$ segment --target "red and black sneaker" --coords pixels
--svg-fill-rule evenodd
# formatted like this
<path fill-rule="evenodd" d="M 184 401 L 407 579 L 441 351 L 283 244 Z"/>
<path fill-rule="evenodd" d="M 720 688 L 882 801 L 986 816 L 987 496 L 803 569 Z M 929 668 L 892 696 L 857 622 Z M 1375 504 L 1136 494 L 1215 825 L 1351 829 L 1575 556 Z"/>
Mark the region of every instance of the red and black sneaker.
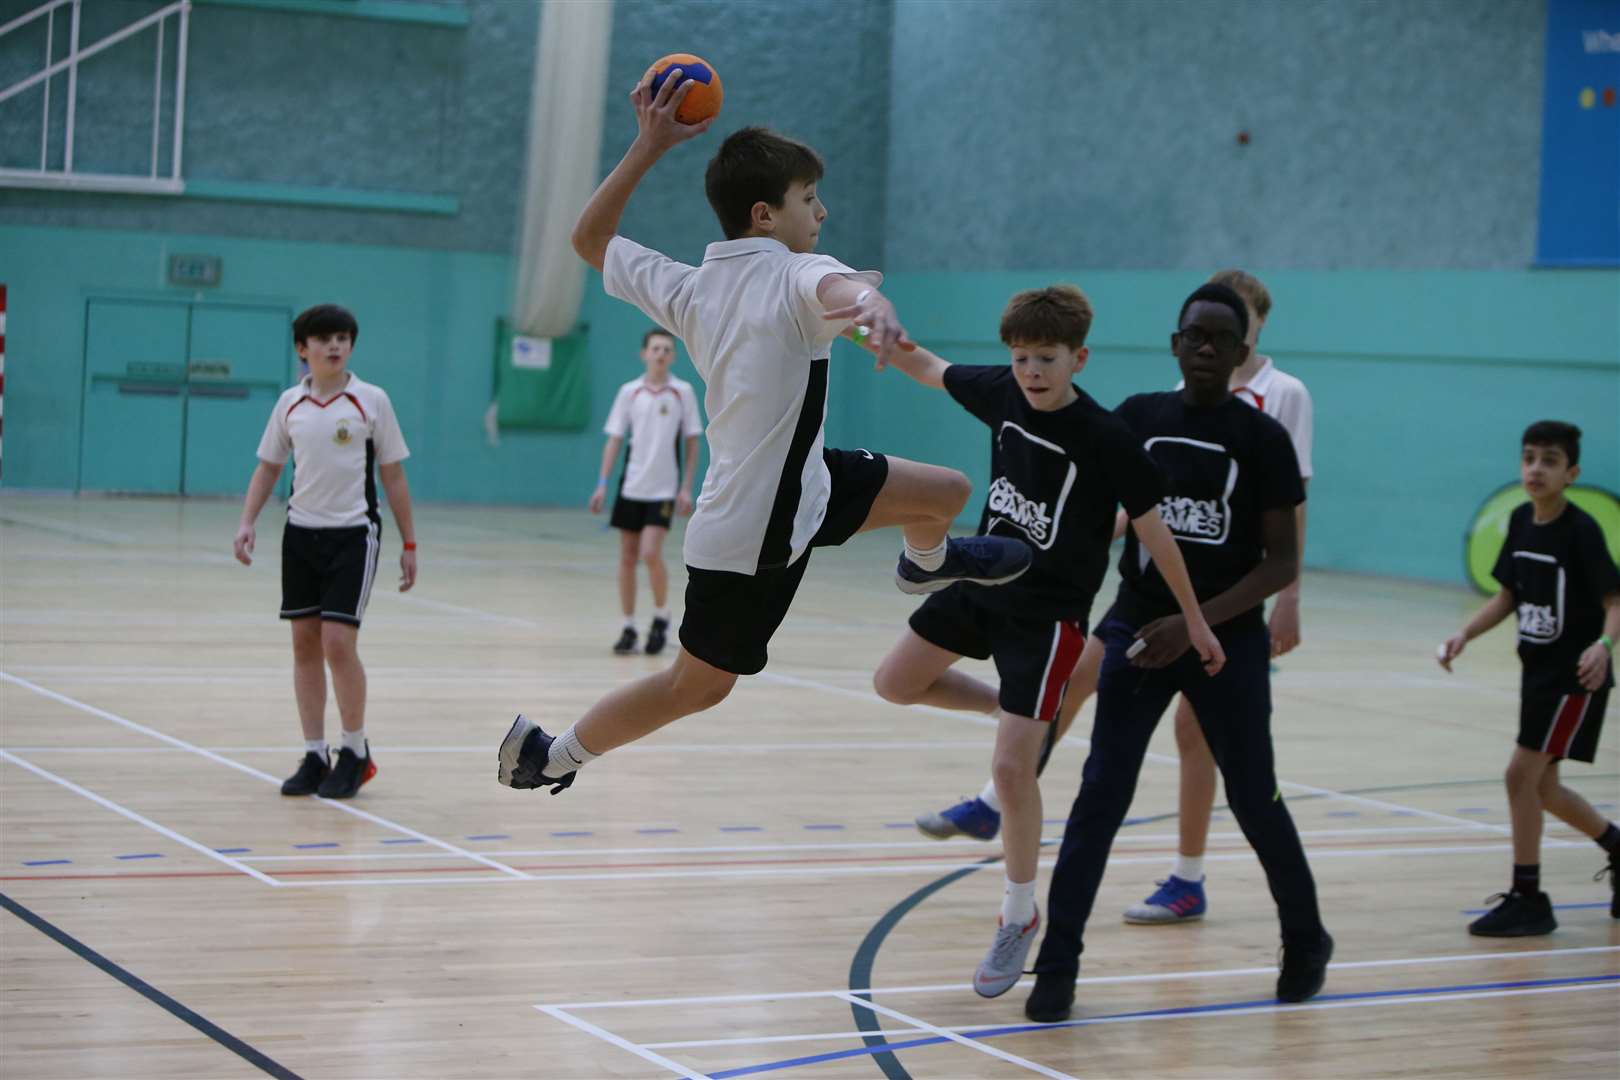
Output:
<path fill-rule="evenodd" d="M 369 752 L 369 743 L 367 743 L 365 758 L 346 747 L 340 750 L 336 762 L 328 775 L 319 787 L 317 793 L 320 797 L 332 799 L 345 799 L 353 797 L 363 785 L 377 775 L 378 770 Z"/>

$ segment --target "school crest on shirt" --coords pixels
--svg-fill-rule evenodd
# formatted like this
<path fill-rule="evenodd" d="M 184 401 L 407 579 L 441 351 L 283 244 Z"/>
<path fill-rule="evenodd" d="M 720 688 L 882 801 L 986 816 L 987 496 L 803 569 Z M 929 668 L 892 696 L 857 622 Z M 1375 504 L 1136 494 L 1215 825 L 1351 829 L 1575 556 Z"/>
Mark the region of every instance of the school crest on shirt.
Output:
<path fill-rule="evenodd" d="M 333 440 L 337 445 L 346 446 L 352 441 L 353 437 L 348 426 L 349 422 L 346 418 L 338 420 L 334 434 Z"/>

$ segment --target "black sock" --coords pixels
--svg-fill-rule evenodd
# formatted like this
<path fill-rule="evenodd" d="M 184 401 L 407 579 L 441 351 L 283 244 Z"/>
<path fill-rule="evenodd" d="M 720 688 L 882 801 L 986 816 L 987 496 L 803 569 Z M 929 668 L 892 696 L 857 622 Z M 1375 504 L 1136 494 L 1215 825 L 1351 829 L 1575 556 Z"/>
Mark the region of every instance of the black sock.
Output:
<path fill-rule="evenodd" d="M 1603 834 L 1596 838 L 1595 842 L 1604 850 L 1612 855 L 1620 850 L 1620 830 L 1614 822 L 1609 822 Z"/>
<path fill-rule="evenodd" d="M 1532 896 L 1540 892 L 1539 883 L 1539 864 L 1513 865 L 1512 891 L 1523 895 Z"/>

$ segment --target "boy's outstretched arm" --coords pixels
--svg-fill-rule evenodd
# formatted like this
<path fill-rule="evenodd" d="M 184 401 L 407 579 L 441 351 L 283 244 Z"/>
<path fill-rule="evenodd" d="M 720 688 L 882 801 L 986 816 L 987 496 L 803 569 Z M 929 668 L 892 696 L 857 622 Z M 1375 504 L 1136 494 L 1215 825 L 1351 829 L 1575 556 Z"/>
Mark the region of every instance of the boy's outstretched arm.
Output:
<path fill-rule="evenodd" d="M 1516 603 L 1514 595 L 1510 589 L 1504 587 L 1476 613 L 1460 631 L 1442 643 L 1437 652 L 1437 661 L 1444 670 L 1451 671 L 1451 662 L 1462 653 L 1468 641 L 1490 630 L 1515 611 Z"/>
<path fill-rule="evenodd" d="M 1207 674 L 1213 676 L 1225 665 L 1225 654 L 1209 625 L 1215 619 L 1200 608 L 1178 545 L 1155 506 L 1132 521 L 1132 526 L 1180 606 L 1182 614 L 1154 621 L 1139 629 L 1138 638 L 1146 644 L 1132 662 L 1138 667 L 1155 668 L 1166 666 L 1180 657 L 1190 645 L 1197 651 Z"/>
<path fill-rule="evenodd" d="M 876 289 L 843 274 L 828 274 L 817 285 L 817 298 L 826 310 L 824 319 L 848 321 L 855 326 L 865 327 L 867 332 L 863 345 L 877 356 L 879 369 L 891 361 L 898 350 L 910 350 L 916 347 L 907 334 L 892 303 Z"/>
<path fill-rule="evenodd" d="M 691 80 L 678 81 L 679 69 L 672 70 L 655 97 L 650 89 L 653 72 L 650 68 L 629 96 L 637 117 L 638 134 L 624 156 L 591 196 L 574 227 L 571 238 L 575 251 L 594 268 L 602 270 L 608 245 L 615 234 L 628 199 L 645 174 L 667 150 L 681 142 L 707 132 L 713 117 L 693 126 L 675 120 L 675 113 L 690 90 Z"/>
<path fill-rule="evenodd" d="M 944 373 L 951 363 L 922 347 L 910 344 L 904 345 L 891 357 L 889 364 L 923 385 L 939 389 L 944 389 Z M 840 334 L 875 354 L 869 335 L 859 335 L 853 325 Z M 880 370 L 884 365 L 880 359 L 877 366 Z"/>

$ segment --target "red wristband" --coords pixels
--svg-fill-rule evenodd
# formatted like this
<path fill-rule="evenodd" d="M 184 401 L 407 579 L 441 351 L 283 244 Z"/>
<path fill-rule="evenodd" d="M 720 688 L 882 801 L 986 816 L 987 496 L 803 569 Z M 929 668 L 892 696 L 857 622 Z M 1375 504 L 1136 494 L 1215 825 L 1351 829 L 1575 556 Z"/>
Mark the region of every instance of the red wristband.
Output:
<path fill-rule="evenodd" d="M 417 550 L 417 544 L 414 542 L 405 542 L 403 545 L 403 551 L 413 551 Z"/>

